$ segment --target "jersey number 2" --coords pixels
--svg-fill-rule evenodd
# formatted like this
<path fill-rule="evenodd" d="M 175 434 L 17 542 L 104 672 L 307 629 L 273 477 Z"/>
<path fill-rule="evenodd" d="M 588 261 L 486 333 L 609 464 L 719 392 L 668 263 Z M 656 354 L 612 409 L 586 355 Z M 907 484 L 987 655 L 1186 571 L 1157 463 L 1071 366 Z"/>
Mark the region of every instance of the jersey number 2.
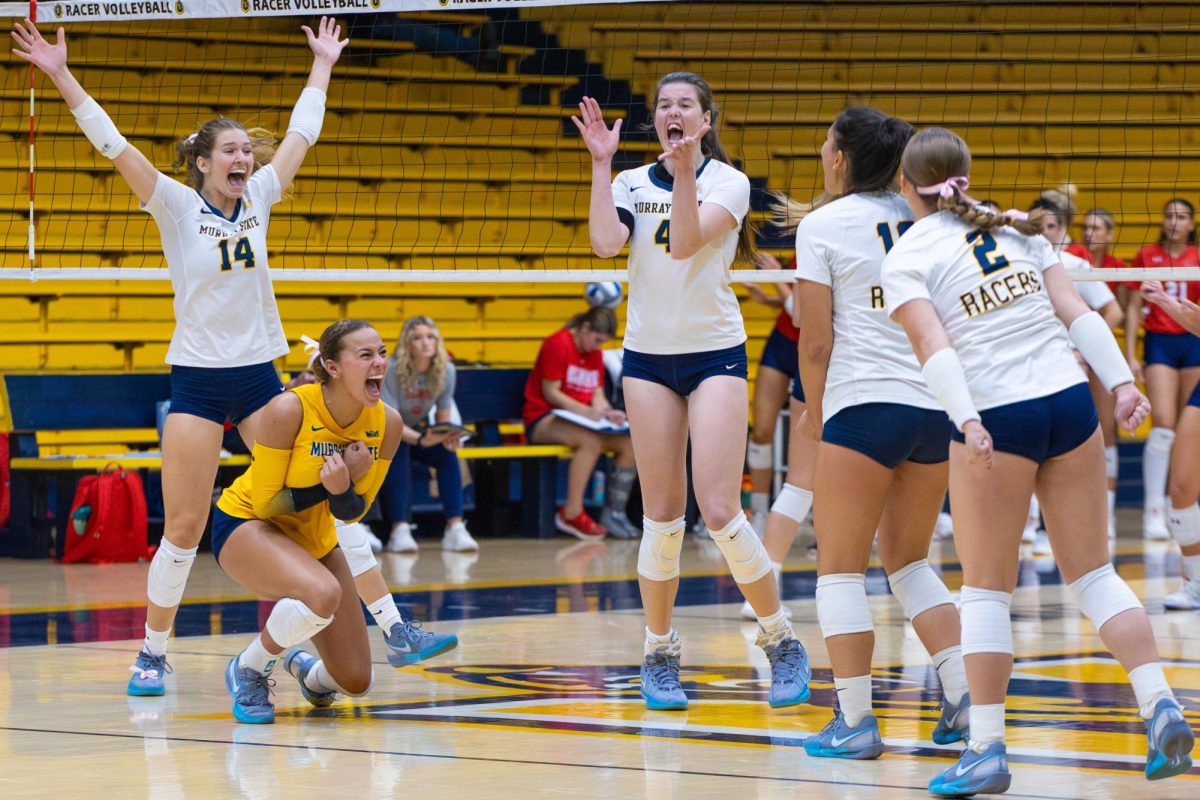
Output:
<path fill-rule="evenodd" d="M 232 259 L 243 262 L 243 269 L 253 269 L 255 265 L 255 257 L 247 237 L 241 237 L 235 242 Z M 219 243 L 221 254 L 221 271 L 232 271 L 232 263 L 229 251 L 229 243 L 227 239 L 222 239 Z"/>
<path fill-rule="evenodd" d="M 666 253 L 670 254 L 670 240 L 669 236 L 670 226 L 670 218 L 663 220 L 656 231 L 654 239 L 656 244 L 664 246 Z"/>
<path fill-rule="evenodd" d="M 966 235 L 967 244 L 973 247 L 973 252 L 985 276 L 1010 266 L 1010 262 L 1003 254 L 995 252 L 998 246 L 996 240 L 989 232 L 981 230 L 973 230 Z"/>

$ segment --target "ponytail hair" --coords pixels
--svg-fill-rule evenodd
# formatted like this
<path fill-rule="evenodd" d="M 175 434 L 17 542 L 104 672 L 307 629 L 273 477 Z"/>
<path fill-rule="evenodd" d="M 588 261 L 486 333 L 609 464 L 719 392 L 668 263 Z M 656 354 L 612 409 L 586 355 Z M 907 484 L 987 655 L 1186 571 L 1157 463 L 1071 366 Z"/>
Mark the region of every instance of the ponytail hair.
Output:
<path fill-rule="evenodd" d="M 711 87 L 705 80 L 695 73 L 686 71 L 671 72 L 661 78 L 656 87 L 653 107 L 657 108 L 660 92 L 667 85 L 677 83 L 685 83 L 694 87 L 702 110 L 710 114 L 710 129 L 700 141 L 701 154 L 734 167 L 732 161 L 720 141 L 717 126 L 719 112 L 714 99 Z M 750 264 L 755 262 L 757 255 L 756 240 L 757 228 L 747 215 L 740 228 L 736 258 Z"/>
<path fill-rule="evenodd" d="M 241 123 L 226 117 L 218 117 L 203 124 L 193 133 L 178 140 L 176 144 L 176 156 L 172 166 L 175 170 L 186 166 L 188 185 L 197 190 L 202 189 L 205 176 L 200 170 L 196 162 L 197 157 L 211 158 L 213 149 L 220 133 L 226 130 L 241 130 L 246 132 L 250 138 L 255 170 L 270 163 L 275 153 L 277 141 L 273 133 L 261 128 L 246 129 Z"/>
<path fill-rule="evenodd" d="M 1025 235 L 1041 234 L 1043 217 L 1048 213 L 1045 209 L 1039 209 L 1027 214 L 1016 210 L 998 211 L 978 202 L 965 193 L 970 184 L 968 178 L 971 162 L 971 154 L 965 142 L 955 134 L 943 128 L 931 127 L 919 132 L 907 144 L 901 162 L 901 171 L 905 178 L 927 204 L 953 213 L 973 228 L 988 230 L 1008 225 Z"/>
<path fill-rule="evenodd" d="M 363 320 L 357 319 L 344 319 L 333 323 L 324 330 L 319 340 L 317 351 L 312 360 L 311 368 L 319 383 L 324 384 L 330 382 L 331 376 L 325 365 L 325 361 L 336 361 L 341 353 L 343 340 L 346 336 L 365 328 L 374 328 L 371 324 Z"/>
<path fill-rule="evenodd" d="M 895 190 L 897 174 L 905 147 L 916 131 L 907 121 L 866 106 L 845 108 L 835 119 L 831 129 L 835 148 L 845 154 L 849 167 L 844 195 Z M 800 203 L 781 193 L 775 194 L 771 209 L 784 220 L 775 226 L 787 234 L 793 234 L 802 218 L 817 208 L 838 198 L 824 191 L 812 203 Z"/>
<path fill-rule="evenodd" d="M 584 312 L 572 316 L 565 325 L 566 329 L 574 330 L 585 324 L 594 332 L 610 337 L 615 335 L 617 327 L 617 319 L 613 310 L 603 306 L 595 306 Z"/>

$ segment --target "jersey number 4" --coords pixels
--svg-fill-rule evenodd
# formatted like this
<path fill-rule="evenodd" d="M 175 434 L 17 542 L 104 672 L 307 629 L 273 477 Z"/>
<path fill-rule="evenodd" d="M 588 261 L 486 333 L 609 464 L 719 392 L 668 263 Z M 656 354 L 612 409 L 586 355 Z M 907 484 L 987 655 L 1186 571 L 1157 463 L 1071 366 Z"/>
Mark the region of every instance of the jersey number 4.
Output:
<path fill-rule="evenodd" d="M 669 236 L 670 226 L 670 219 L 663 219 L 655 234 L 654 239 L 655 243 L 664 246 L 666 253 L 670 254 L 670 240 Z"/>
<path fill-rule="evenodd" d="M 896 238 L 903 235 L 914 223 L 909 220 L 901 220 L 896 223 L 896 236 L 894 236 L 888 222 L 880 222 L 875 227 L 876 232 L 882 241 L 883 246 L 886 255 L 891 250 L 895 242 Z"/>
<path fill-rule="evenodd" d="M 981 230 L 974 230 L 965 235 L 968 246 L 973 246 L 973 253 L 979 264 L 983 275 L 985 276 L 1010 266 L 1010 262 L 1003 254 L 996 252 L 997 246 L 996 240 L 989 232 Z"/>
<path fill-rule="evenodd" d="M 220 240 L 219 247 L 221 254 L 220 271 L 232 271 L 232 260 L 243 261 L 243 269 L 253 269 L 255 265 L 255 256 L 247 237 L 241 237 L 236 242 L 233 249 L 233 259 L 230 258 L 229 243 L 227 239 Z"/>

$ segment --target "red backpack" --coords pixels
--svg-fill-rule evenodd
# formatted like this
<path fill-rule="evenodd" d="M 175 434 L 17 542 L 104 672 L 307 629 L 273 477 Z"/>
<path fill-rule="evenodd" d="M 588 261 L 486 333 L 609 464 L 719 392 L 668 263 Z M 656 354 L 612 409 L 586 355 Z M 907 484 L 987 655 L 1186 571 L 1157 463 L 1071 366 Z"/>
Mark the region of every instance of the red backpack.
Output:
<path fill-rule="evenodd" d="M 134 562 L 151 557 L 155 548 L 147 547 L 147 509 L 142 481 L 137 471 L 127 471 L 111 463 L 100 473 L 86 476 L 80 480 L 71 507 L 62 562 L 67 563 L 86 561 L 94 563 Z"/>

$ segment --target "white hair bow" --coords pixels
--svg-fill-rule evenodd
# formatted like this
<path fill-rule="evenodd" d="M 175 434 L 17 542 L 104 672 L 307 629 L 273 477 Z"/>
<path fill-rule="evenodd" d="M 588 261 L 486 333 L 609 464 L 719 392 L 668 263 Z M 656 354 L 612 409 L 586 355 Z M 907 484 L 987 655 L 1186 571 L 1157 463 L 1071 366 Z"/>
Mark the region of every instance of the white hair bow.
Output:
<path fill-rule="evenodd" d="M 319 342 L 306 335 L 302 335 L 300 338 L 304 346 L 305 353 L 309 355 L 309 359 L 306 367 L 311 370 L 315 361 L 319 358 L 320 352 L 320 347 Z"/>

